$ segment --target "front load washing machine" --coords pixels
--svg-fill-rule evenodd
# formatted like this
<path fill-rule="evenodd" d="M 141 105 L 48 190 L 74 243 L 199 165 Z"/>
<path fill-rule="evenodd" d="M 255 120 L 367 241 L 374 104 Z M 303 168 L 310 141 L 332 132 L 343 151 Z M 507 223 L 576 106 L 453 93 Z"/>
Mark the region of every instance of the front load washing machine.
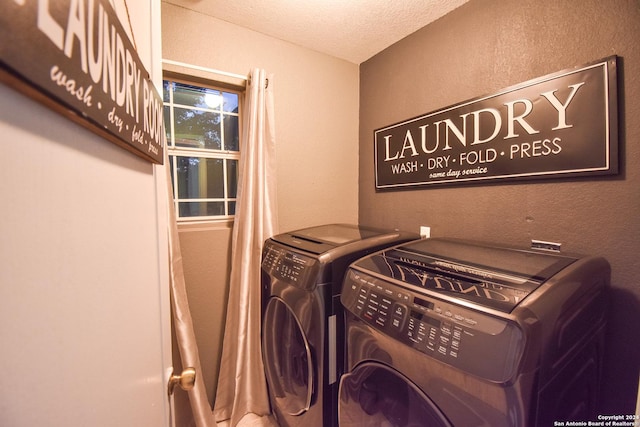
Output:
<path fill-rule="evenodd" d="M 272 410 L 280 426 L 327 427 L 337 425 L 337 382 L 343 370 L 344 350 L 344 325 L 340 294 L 345 271 L 349 264 L 358 258 L 383 248 L 419 238 L 418 234 L 341 224 L 329 224 L 285 233 L 268 239 L 263 250 L 262 275 L 263 308 L 262 341 L 264 362 Z"/>
<path fill-rule="evenodd" d="M 347 372 L 341 378 L 339 392 L 339 427 L 390 426 L 520 427 L 533 426 L 550 426 L 557 422 L 596 420 L 603 353 L 610 271 L 609 264 L 603 258 L 571 256 L 446 239 L 426 239 L 389 248 L 354 262 L 347 271 L 341 297 L 346 313 Z"/>

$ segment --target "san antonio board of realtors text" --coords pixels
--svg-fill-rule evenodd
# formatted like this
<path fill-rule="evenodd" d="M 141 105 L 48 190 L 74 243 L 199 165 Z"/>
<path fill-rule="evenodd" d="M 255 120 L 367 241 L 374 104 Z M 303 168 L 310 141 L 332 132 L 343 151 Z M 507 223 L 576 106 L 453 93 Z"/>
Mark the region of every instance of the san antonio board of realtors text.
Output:
<path fill-rule="evenodd" d="M 552 74 L 503 90 L 495 94 L 471 100 L 440 110 L 379 129 L 375 131 L 375 184 L 377 190 L 384 190 L 435 185 L 471 183 L 486 180 L 496 180 L 618 174 L 617 85 L 617 57 L 613 56 L 581 67 Z"/>

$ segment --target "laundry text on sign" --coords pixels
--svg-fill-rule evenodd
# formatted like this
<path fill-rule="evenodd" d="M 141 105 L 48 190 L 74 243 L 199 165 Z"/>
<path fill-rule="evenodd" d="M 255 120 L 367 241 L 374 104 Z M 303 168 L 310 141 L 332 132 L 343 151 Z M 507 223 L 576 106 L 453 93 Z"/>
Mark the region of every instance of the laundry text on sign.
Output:
<path fill-rule="evenodd" d="M 155 163 L 163 163 L 164 130 L 162 101 L 133 44 L 108 0 L 42 0 L 34 1 L 14 0 L 7 2 L 0 17 L 0 38 L 6 42 L 0 52 L 0 71 L 2 80 L 29 94 L 39 91 L 44 96 L 38 98 L 66 116 L 121 146 Z"/>
<path fill-rule="evenodd" d="M 468 101 L 393 125 L 375 131 L 376 188 L 381 189 L 495 179 L 556 176 L 564 174 L 581 175 L 617 174 L 617 106 L 611 100 L 616 101 L 616 58 L 612 57 L 579 69 L 556 73 L 502 91 L 496 94 Z"/>
<path fill-rule="evenodd" d="M 504 104 L 506 108 L 502 111 L 492 108 L 482 109 L 460 115 L 461 125 L 456 125 L 451 118 L 424 125 L 418 127 L 420 139 L 419 149 L 426 154 L 430 154 L 440 151 L 451 150 L 454 142 L 466 147 L 469 137 L 467 130 L 472 127 L 472 139 L 469 145 L 487 144 L 497 138 L 504 124 L 507 130 L 504 140 L 520 137 L 515 125 L 517 124 L 519 133 L 523 130 L 530 135 L 541 133 L 525 120 L 533 110 L 534 102 L 529 99 L 521 99 Z M 540 94 L 557 112 L 557 125 L 551 130 L 558 130 L 573 127 L 567 123 L 567 108 L 574 98 L 579 88 L 586 83 L 571 85 L 568 97 L 563 103 L 555 96 L 556 90 Z M 419 155 L 413 135 L 412 129 L 407 129 L 402 147 L 398 151 L 390 148 L 392 135 L 385 135 L 385 161 L 389 161 L 404 158 L 408 155 L 412 157 Z M 480 116 L 492 117 L 493 127 L 488 129 L 490 133 L 488 137 L 482 138 Z"/>

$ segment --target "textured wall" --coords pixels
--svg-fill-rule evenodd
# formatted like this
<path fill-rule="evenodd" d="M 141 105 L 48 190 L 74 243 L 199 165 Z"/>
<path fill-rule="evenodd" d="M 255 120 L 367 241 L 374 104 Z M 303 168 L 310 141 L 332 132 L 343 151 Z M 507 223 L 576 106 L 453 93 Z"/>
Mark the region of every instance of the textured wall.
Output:
<path fill-rule="evenodd" d="M 561 242 L 566 251 L 604 255 L 612 265 L 614 291 L 606 370 L 603 410 L 613 413 L 633 413 L 637 390 L 640 334 L 637 328 L 640 291 L 640 145 L 640 44 L 640 3 L 636 0 L 567 0 L 559 2 L 555 0 L 472 0 L 467 4 L 387 49 L 361 65 L 359 216 L 361 223 L 417 231 L 420 225 L 432 226 L 432 235 L 496 241 L 527 246 L 532 238 Z M 614 177 L 468 186 L 376 193 L 374 188 L 373 151 L 373 131 L 378 128 L 551 73 L 616 54 L 622 58 L 619 65 L 621 174 Z"/>

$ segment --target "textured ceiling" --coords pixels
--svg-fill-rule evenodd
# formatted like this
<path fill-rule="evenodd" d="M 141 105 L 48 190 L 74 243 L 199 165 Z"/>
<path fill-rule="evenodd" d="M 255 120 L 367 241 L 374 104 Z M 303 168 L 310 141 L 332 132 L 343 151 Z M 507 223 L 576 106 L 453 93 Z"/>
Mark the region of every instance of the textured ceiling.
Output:
<path fill-rule="evenodd" d="M 183 7 L 280 39 L 343 59 L 353 63 L 359 64 L 396 42 L 463 4 L 469 0 L 163 0 L 163 2 Z"/>

